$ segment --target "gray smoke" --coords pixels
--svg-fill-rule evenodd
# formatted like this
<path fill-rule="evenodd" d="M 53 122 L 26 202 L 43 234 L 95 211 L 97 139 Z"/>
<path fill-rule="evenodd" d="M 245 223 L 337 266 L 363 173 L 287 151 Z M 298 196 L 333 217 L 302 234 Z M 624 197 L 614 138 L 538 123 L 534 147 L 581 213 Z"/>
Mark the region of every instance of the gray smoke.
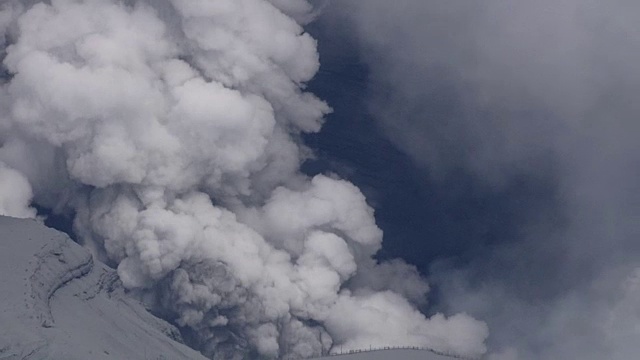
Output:
<path fill-rule="evenodd" d="M 300 27 L 315 17 L 314 9 L 306 0 L 161 0 L 155 1 L 53 0 L 49 1 L 6 1 L 0 5 L 0 38 L 3 44 L 0 129 L 0 214 L 33 218 L 32 203 L 74 216 L 74 232 L 98 257 L 115 265 L 123 284 L 181 327 L 193 345 L 214 359 L 265 358 L 296 358 L 375 345 L 416 345 L 464 355 L 479 355 L 485 351 L 486 326 L 464 314 L 426 318 L 416 307 L 423 304 L 428 287 L 414 268 L 399 260 L 378 265 L 371 257 L 381 248 L 382 232 L 375 224 L 372 209 L 356 186 L 327 174 L 306 178 L 298 169 L 311 152 L 300 143 L 300 134 L 318 131 L 329 106 L 303 89 L 319 68 L 316 42 Z"/>
<path fill-rule="evenodd" d="M 353 29 L 362 57 L 371 66 L 371 109 L 379 124 L 398 145 L 438 181 L 463 168 L 481 188 L 498 193 L 515 185 L 521 178 L 533 179 L 550 205 L 532 208 L 526 202 L 517 210 L 526 216 L 516 224 L 515 238 L 483 250 L 466 267 L 436 264 L 431 271 L 441 290 L 443 306 L 456 311 L 464 310 L 488 323 L 491 334 L 489 343 L 496 359 L 628 359 L 637 357 L 640 317 L 638 278 L 640 251 L 640 104 L 637 99 L 640 89 L 640 25 L 637 20 L 640 4 L 634 1 L 587 1 L 577 0 L 507 1 L 492 0 L 475 2 L 405 0 L 399 1 L 336 1 L 327 20 L 345 24 Z"/>

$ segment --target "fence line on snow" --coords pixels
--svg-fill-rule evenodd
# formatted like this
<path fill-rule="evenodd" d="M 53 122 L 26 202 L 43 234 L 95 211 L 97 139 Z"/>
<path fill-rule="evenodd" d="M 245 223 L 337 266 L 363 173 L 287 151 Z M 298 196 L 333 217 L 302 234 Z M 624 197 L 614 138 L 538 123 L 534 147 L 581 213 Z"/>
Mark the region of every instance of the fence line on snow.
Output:
<path fill-rule="evenodd" d="M 345 351 L 342 351 L 342 349 L 338 352 L 327 353 L 322 355 L 305 358 L 303 360 L 317 359 L 325 357 L 329 357 L 354 354 L 380 351 L 389 350 L 415 350 L 428 351 L 435 354 L 449 357 L 453 359 L 470 360 L 476 360 L 479 358 L 465 357 L 457 354 L 444 352 L 435 350 L 430 348 L 417 346 L 384 346 L 376 347 L 370 346 L 369 348 L 361 349 L 353 349 Z"/>

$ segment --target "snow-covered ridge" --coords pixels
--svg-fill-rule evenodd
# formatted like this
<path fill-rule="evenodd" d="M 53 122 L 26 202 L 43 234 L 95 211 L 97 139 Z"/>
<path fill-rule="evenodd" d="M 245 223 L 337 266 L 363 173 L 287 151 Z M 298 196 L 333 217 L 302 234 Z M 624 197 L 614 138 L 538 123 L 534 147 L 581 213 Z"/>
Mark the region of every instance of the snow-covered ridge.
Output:
<path fill-rule="evenodd" d="M 0 344 L 0 359 L 205 359 L 200 354 L 182 344 L 180 335 L 176 328 L 148 313 L 140 303 L 127 297 L 115 272 L 99 261 L 95 261 L 87 250 L 70 240 L 66 235 L 46 227 L 37 221 L 0 217 Z"/>
<path fill-rule="evenodd" d="M 45 243 L 38 252 L 34 254 L 29 264 L 33 271 L 28 279 L 28 284 L 31 288 L 31 301 L 27 301 L 25 305 L 33 307 L 33 313 L 43 327 L 50 327 L 54 325 L 54 320 L 51 313 L 50 302 L 55 292 L 70 281 L 87 275 L 94 268 L 93 259 L 90 253 L 61 237 L 55 237 Z"/>

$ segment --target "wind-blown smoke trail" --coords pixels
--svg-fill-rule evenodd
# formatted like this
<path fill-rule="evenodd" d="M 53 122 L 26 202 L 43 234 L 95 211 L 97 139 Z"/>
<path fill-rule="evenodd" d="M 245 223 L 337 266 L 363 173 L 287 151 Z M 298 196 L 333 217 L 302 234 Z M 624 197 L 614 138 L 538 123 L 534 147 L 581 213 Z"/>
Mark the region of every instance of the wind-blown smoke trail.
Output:
<path fill-rule="evenodd" d="M 57 211 L 75 214 L 74 229 L 79 238 L 99 256 L 115 264 L 124 285 L 154 304 L 157 310 L 181 326 L 191 343 L 212 359 L 294 358 L 323 354 L 339 344 L 344 350 L 376 344 L 412 344 L 465 355 L 483 354 L 486 326 L 463 314 L 447 318 L 439 314 L 428 319 L 415 308 L 429 288 L 414 268 L 401 261 L 378 264 L 371 258 L 381 246 L 382 234 L 360 190 L 346 181 L 322 175 L 309 179 L 298 171 L 308 152 L 298 139 L 301 133 L 318 131 L 329 106 L 304 90 L 304 83 L 313 77 L 319 66 L 315 42 L 300 25 L 313 17 L 313 8 L 305 0 L 182 0 L 146 1 L 54 0 L 47 2 L 7 2 L 2 5 L 0 20 L 6 81 L 2 84 L 0 170 L 0 212 L 16 216 L 35 216 L 30 201 Z"/>
<path fill-rule="evenodd" d="M 640 297 L 638 275 L 640 268 L 640 128 L 638 95 L 640 91 L 640 22 L 640 3 L 636 1 L 547 0 L 529 1 L 484 0 L 475 2 L 404 0 L 401 5 L 384 0 L 333 2 L 336 12 L 330 19 L 348 24 L 353 41 L 349 46 L 360 49 L 370 69 L 369 106 L 385 134 L 414 161 L 415 165 L 429 171 L 431 185 L 442 179 L 461 179 L 471 184 L 470 195 L 502 207 L 508 215 L 489 235 L 481 229 L 464 233 L 473 239 L 461 246 L 459 261 L 429 264 L 432 282 L 439 288 L 439 305 L 451 311 L 464 310 L 488 323 L 491 333 L 489 358 L 503 360 L 609 359 L 624 360 L 638 357 L 640 330 Z M 509 198 L 505 207 L 499 198 Z"/>

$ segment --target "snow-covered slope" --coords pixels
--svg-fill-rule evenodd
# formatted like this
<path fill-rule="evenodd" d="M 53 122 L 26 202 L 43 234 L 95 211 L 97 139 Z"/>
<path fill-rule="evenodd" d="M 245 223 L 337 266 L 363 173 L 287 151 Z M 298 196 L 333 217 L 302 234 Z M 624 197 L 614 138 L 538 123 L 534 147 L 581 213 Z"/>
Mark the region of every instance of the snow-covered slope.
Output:
<path fill-rule="evenodd" d="M 125 296 L 117 276 L 113 270 L 93 259 L 89 252 L 71 240 L 64 234 L 46 227 L 37 221 L 0 217 L 0 359 L 83 359 L 206 359 L 201 355 L 184 345 L 176 328 L 148 313 L 140 303 Z"/>

